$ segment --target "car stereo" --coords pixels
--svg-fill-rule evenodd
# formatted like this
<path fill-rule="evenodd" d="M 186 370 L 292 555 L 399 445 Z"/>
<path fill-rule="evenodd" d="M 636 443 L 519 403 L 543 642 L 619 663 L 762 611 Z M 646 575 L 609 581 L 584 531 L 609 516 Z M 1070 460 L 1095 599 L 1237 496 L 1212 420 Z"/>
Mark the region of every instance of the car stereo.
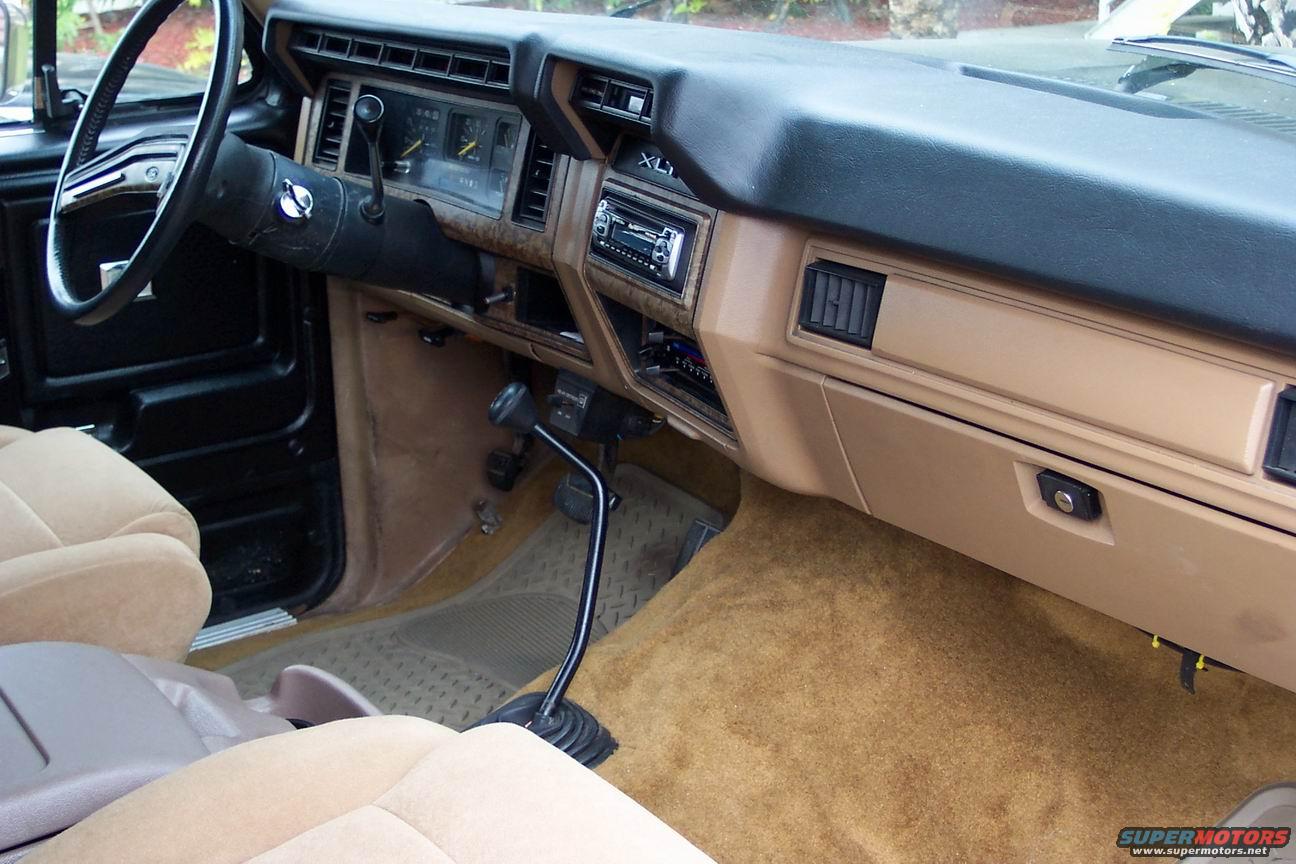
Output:
<path fill-rule="evenodd" d="M 683 296 L 693 238 L 697 225 L 686 219 L 606 192 L 596 207 L 591 234 L 590 251 L 596 257 L 627 273 L 645 280 L 679 297 Z"/>

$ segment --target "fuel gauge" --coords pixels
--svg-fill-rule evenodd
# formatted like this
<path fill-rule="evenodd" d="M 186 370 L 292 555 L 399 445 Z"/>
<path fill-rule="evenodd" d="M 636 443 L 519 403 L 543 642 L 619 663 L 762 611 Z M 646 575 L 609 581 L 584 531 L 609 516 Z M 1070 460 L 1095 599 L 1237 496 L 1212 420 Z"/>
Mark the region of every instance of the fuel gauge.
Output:
<path fill-rule="evenodd" d="M 489 175 L 489 185 L 488 189 L 492 196 L 497 196 L 502 198 L 507 188 L 508 178 L 508 173 L 502 170 L 492 169 Z"/>
<path fill-rule="evenodd" d="M 511 151 L 516 147 L 518 135 L 518 127 L 515 122 L 508 120 L 501 120 L 498 125 L 495 146 L 499 148 Z"/>
<path fill-rule="evenodd" d="M 513 160 L 518 137 L 518 125 L 516 121 L 511 119 L 501 119 L 497 121 L 495 132 L 494 147 L 492 152 L 491 165 L 492 169 L 506 172 L 511 170 Z"/>

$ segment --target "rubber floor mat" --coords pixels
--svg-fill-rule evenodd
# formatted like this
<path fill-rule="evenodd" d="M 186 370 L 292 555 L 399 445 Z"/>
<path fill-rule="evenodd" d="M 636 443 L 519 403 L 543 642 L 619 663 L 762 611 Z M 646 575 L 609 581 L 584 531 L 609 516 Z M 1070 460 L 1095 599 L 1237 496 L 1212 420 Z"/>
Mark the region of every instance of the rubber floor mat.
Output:
<path fill-rule="evenodd" d="M 302 663 L 318 666 L 348 681 L 386 713 L 417 715 L 461 730 L 510 698 L 521 687 L 562 660 L 573 629 L 589 530 L 556 512 L 502 564 L 468 590 L 442 603 L 389 618 L 321 632 L 285 643 L 224 668 L 246 699 L 266 693 L 282 667 Z M 619 466 L 612 484 L 624 500 L 610 518 L 594 633 L 596 640 L 624 622 L 668 581 L 680 546 L 695 518 L 722 525 L 722 517 L 708 506 L 634 465 Z"/>

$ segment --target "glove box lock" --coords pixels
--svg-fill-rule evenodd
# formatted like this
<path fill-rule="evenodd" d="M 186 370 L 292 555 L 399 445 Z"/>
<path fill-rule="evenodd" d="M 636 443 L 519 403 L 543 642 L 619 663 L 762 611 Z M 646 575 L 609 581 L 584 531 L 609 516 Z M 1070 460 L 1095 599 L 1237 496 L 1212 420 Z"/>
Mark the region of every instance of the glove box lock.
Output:
<path fill-rule="evenodd" d="M 1100 495 L 1096 489 L 1067 476 L 1050 470 L 1043 470 L 1036 477 L 1041 496 L 1046 505 L 1067 515 L 1086 521 L 1096 520 L 1101 514 Z"/>

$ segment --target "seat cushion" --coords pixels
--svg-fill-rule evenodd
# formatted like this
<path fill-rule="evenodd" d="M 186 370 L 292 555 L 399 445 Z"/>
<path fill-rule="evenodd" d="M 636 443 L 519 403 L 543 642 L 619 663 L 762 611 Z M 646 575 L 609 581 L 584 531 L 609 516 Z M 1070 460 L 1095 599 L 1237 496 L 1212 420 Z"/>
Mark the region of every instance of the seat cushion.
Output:
<path fill-rule="evenodd" d="M 27 430 L 15 427 L 0 425 L 0 447 L 3 447 L 20 439 L 35 434 Z"/>
<path fill-rule="evenodd" d="M 173 660 L 183 659 L 210 609 L 211 586 L 198 558 L 199 538 L 197 525 L 186 509 L 144 472 L 95 438 L 71 429 L 54 429 L 33 433 L 11 427 L 0 427 L 0 560 L 0 644 L 28 641 L 71 641 L 101 645 L 118 651 Z"/>
<path fill-rule="evenodd" d="M 135 791 L 37 849 L 24 863 L 201 861 L 207 864 L 374 861 L 437 864 L 579 864 L 591 862 L 702 864 L 711 860 L 637 804 L 591 772 L 522 728 L 499 723 L 460 734 L 419 718 L 377 717 L 347 720 L 250 742 L 212 756 Z"/>
<path fill-rule="evenodd" d="M 118 453 L 90 436 L 72 429 L 60 428 L 19 435 L 10 427 L 0 427 L 0 522 L 7 529 L 0 533 L 0 562 L 31 553 L 135 533 L 161 534 L 177 539 L 197 555 L 199 544 L 198 527 L 188 512 L 154 480 Z"/>
<path fill-rule="evenodd" d="M 183 660 L 210 610 L 211 587 L 205 570 L 190 548 L 172 537 L 153 534 L 134 534 L 24 555 L 0 563 L 0 644 L 40 641 L 65 641 L 99 645 L 125 654 L 137 654 L 168 660 Z"/>

